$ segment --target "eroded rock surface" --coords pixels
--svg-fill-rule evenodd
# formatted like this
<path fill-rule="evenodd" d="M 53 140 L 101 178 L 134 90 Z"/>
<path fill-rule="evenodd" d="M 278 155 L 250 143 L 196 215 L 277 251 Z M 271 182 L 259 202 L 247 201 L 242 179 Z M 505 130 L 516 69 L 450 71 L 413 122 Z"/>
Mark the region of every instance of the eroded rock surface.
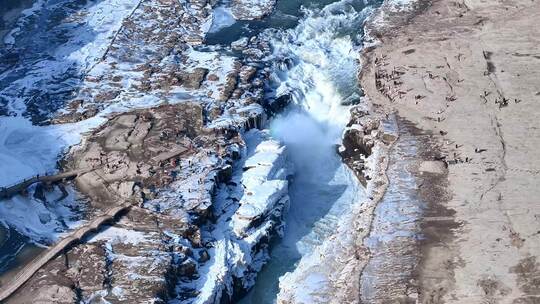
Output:
<path fill-rule="evenodd" d="M 183 303 L 214 303 L 220 299 L 226 301 L 249 288 L 267 258 L 269 242 L 282 232 L 282 216 L 288 205 L 288 169 L 286 149 L 266 132 L 252 129 L 262 127 L 267 116 L 263 107 L 264 85 L 270 75 L 269 64 L 260 61 L 271 52 L 268 42 L 254 37 L 241 46 L 241 58 L 225 50 L 201 47 L 212 20 L 214 2 L 198 1 L 143 0 L 124 3 L 115 25 L 92 57 L 85 58 L 85 67 L 74 66 L 62 81 L 44 78 L 37 91 L 20 90 L 25 80 L 0 87 L 3 96 L 19 96 L 17 100 L 1 103 L 7 115 L 23 114 L 36 122 L 62 124 L 77 122 L 82 125 L 95 120 L 103 120 L 99 127 L 88 132 L 80 146 L 73 147 L 60 164 L 65 171 L 85 168 L 72 182 L 87 202 L 86 219 L 90 220 L 119 205 L 130 203 L 132 207 L 82 242 L 68 248 L 42 268 L 9 299 L 9 303 L 55 302 L 130 303 L 160 303 L 174 300 Z M 250 11 L 242 13 L 245 19 L 260 18 L 272 11 L 274 1 L 250 5 Z M 14 60 L 9 67 L 25 66 L 30 72 L 40 69 L 24 60 Z M 65 92 L 52 98 L 45 93 L 52 87 Z M 85 21 L 86 11 L 81 9 L 81 15 L 74 14 L 73 22 Z M 51 29 L 70 32 L 70 27 L 52 23 Z M 15 43 L 6 56 L 19 50 Z M 49 63 L 53 72 L 58 57 Z M 6 71 L 2 79 L 15 76 Z"/>
<path fill-rule="evenodd" d="M 134 206 L 112 226 L 106 227 L 82 244 L 75 246 L 43 267 L 26 285 L 10 298 L 10 303 L 27 303 L 45 286 L 58 286 L 39 296 L 44 301 L 69 297 L 86 301 L 131 302 L 161 302 L 177 298 L 187 303 L 197 298 L 213 303 L 214 298 L 231 297 L 233 293 L 245 290 L 253 284 L 257 273 L 267 259 L 269 241 L 281 233 L 283 213 L 288 205 L 287 178 L 289 174 L 284 147 L 259 130 L 246 133 L 247 146 L 240 134 L 234 130 L 225 131 L 203 128 L 201 107 L 196 104 L 187 103 L 173 106 L 164 106 L 117 115 L 87 138 L 85 145 L 71 154 L 65 167 L 83 167 L 92 169 L 74 179 L 80 192 L 88 197 L 94 214 L 98 215 L 126 201 L 132 201 Z"/>

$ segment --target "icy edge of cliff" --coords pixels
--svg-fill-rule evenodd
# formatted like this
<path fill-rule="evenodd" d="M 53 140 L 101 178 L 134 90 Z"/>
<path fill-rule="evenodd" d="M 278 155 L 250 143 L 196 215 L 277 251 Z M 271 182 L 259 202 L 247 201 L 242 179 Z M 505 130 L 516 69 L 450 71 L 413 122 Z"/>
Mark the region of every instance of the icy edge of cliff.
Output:
<path fill-rule="evenodd" d="M 363 108 L 359 111 L 354 111 L 362 107 L 351 108 L 351 126 L 344 130 L 344 134 L 355 128 L 362 127 L 368 130 L 364 138 L 359 138 L 357 142 L 373 142 L 369 156 L 363 157 L 363 164 L 361 172 L 352 167 L 357 175 L 368 176 L 366 187 L 366 199 L 355 203 L 341 220 L 334 234 L 313 250 L 311 254 L 302 259 L 294 271 L 286 274 L 279 280 L 280 291 L 278 295 L 277 303 L 354 303 L 359 301 L 359 281 L 362 270 L 369 258 L 369 253 L 363 245 L 363 239 L 369 234 L 373 213 L 378 202 L 383 196 L 387 183 L 386 170 L 388 162 L 387 153 L 392 143 L 383 139 L 389 136 L 394 138 L 394 130 L 384 120 L 380 115 Z M 340 150 L 345 149 L 342 145 Z"/>
<path fill-rule="evenodd" d="M 245 133 L 246 148 L 243 163 L 235 167 L 231 181 L 225 185 L 221 186 L 216 197 L 216 214 L 221 214 L 216 223 L 211 233 L 213 247 L 210 251 L 210 260 L 199 267 L 200 279 L 195 282 L 195 288 L 200 292 L 194 303 L 215 303 L 225 296 L 232 297 L 234 292 L 245 291 L 253 285 L 257 274 L 268 259 L 268 247 L 271 239 L 281 234 L 284 223 L 283 214 L 288 207 L 289 202 L 288 191 L 288 177 L 292 171 L 287 161 L 287 151 L 281 143 L 271 138 L 267 131 L 262 131 L 254 129 Z"/>

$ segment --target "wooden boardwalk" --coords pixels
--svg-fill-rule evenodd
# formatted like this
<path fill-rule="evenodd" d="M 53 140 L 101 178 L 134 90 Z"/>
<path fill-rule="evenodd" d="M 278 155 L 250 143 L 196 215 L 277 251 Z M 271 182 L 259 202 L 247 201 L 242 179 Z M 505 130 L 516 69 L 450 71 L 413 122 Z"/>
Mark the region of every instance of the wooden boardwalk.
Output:
<path fill-rule="evenodd" d="M 0 303 L 4 302 L 24 284 L 40 269 L 51 260 L 71 246 L 82 241 L 87 236 L 91 233 L 97 231 L 102 225 L 114 222 L 116 216 L 132 207 L 133 203 L 127 202 L 112 208 L 102 215 L 92 220 L 71 232 L 57 243 L 40 254 L 21 269 L 11 280 L 1 287 L 0 294 Z M 10 186 L 0 188 L 0 200 L 10 198 L 21 193 L 34 183 L 41 182 L 50 184 L 59 182 L 65 179 L 78 177 L 77 176 L 94 170 L 98 168 L 89 168 L 85 169 L 75 170 L 54 175 L 39 175 Z M 166 161 L 183 154 L 189 150 L 183 147 L 159 154 L 151 160 L 157 163 Z"/>
<path fill-rule="evenodd" d="M 80 241 L 89 234 L 96 231 L 103 225 L 114 221 L 116 216 L 132 207 L 132 203 L 125 203 L 121 205 L 110 209 L 104 214 L 96 218 L 75 230 L 56 244 L 48 249 L 30 262 L 20 271 L 6 284 L 2 288 L 0 292 L 0 302 L 3 302 L 16 291 L 36 273 L 43 266 L 67 248 Z"/>
<path fill-rule="evenodd" d="M 188 151 L 189 151 L 187 148 L 183 147 L 178 147 L 180 148 L 176 148 L 168 152 L 164 152 L 156 156 L 152 159 L 155 163 L 158 163 L 170 160 L 172 158 L 177 157 L 183 154 Z"/>
<path fill-rule="evenodd" d="M 49 183 L 54 183 L 64 180 L 62 179 L 73 178 L 80 174 L 86 173 L 95 169 L 79 169 L 58 174 L 54 175 L 38 175 L 15 184 L 7 187 L 2 187 L 0 190 L 0 199 L 5 199 L 10 198 L 22 192 L 26 189 L 31 185 L 38 182 Z"/>

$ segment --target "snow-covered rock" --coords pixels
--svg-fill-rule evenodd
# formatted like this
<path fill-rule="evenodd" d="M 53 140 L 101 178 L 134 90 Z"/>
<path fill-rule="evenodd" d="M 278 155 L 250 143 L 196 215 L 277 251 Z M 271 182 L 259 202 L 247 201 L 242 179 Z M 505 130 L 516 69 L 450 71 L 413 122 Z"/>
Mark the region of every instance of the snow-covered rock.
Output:
<path fill-rule="evenodd" d="M 239 202 L 240 206 L 233 217 L 231 224 L 235 233 L 239 236 L 243 236 L 254 222 L 261 220 L 261 217 L 267 217 L 271 212 L 275 211 L 277 204 L 283 204 L 282 200 L 287 194 L 288 183 L 286 179 L 287 172 L 285 168 L 286 148 L 273 140 L 267 140 L 259 144 L 252 155 L 244 162 L 243 171 L 242 184 L 244 188 L 244 195 Z"/>
<path fill-rule="evenodd" d="M 260 19 L 271 13 L 275 5 L 276 0 L 233 0 L 231 5 L 232 7 L 232 13 L 235 19 L 240 20 L 247 20 Z"/>
<path fill-rule="evenodd" d="M 281 234 L 284 223 L 283 216 L 289 204 L 287 177 L 292 173 L 287 160 L 285 147 L 277 141 L 271 138 L 267 131 L 261 131 L 254 129 L 245 134 L 246 147 L 243 160 L 235 168 L 230 182 L 220 187 L 217 193 L 215 203 L 216 213 L 221 214 L 213 228 L 211 235 L 213 239 L 208 250 L 210 258 L 199 270 L 201 277 L 191 285 L 191 288 L 201 291 L 196 303 L 216 303 L 223 297 L 231 297 L 233 292 L 237 293 L 246 290 L 254 284 L 256 276 L 268 258 L 268 249 L 270 241 Z M 179 284 L 177 288 L 186 289 L 185 285 Z M 187 300 L 180 303 L 192 303 Z"/>

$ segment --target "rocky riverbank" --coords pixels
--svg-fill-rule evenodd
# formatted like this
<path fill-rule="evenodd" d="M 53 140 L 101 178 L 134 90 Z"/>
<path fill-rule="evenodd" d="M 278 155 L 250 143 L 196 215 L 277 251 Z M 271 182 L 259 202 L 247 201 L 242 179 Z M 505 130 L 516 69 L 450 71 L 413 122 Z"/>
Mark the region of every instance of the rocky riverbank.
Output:
<path fill-rule="evenodd" d="M 370 250 L 368 266 L 361 273 L 361 299 L 368 303 L 385 303 L 389 301 L 432 303 L 538 303 L 535 279 L 538 275 L 539 229 L 538 189 L 535 185 L 538 179 L 538 89 L 536 85 L 539 61 L 534 58 L 540 39 L 533 27 L 538 21 L 539 6 L 536 2 L 524 1 L 499 2 L 449 1 L 414 1 L 399 14 L 390 0 L 367 24 L 366 30 L 374 43 L 361 54 L 364 66 L 359 80 L 372 107 L 378 109 L 384 121 L 397 115 L 398 139 L 389 153 L 388 189 L 376 210 L 371 232 L 362 245 Z M 394 191 L 392 184 L 415 188 L 407 203 L 407 191 Z M 356 129 L 353 134 L 357 142 L 366 142 Z M 394 215 L 402 219 L 395 222 Z"/>
<path fill-rule="evenodd" d="M 360 273 L 369 260 L 369 251 L 362 245 L 364 238 L 370 234 L 373 211 L 384 194 L 388 181 L 384 173 L 388 165 L 388 152 L 397 136 L 391 126 L 382 124 L 377 112 L 362 105 L 351 110 L 351 123 L 345 131 L 343 144 L 339 150 L 346 163 L 353 171 L 359 180 L 365 182 L 366 200 L 358 199 L 352 203 L 348 212 L 340 218 L 336 229 L 322 245 L 317 247 L 308 257 L 301 260 L 295 271 L 280 278 L 280 292 L 278 296 L 278 303 L 358 303 L 360 299 Z"/>
<path fill-rule="evenodd" d="M 538 77 L 533 49 L 539 45 L 539 38 L 529 25 L 538 23 L 538 6 L 535 2 L 517 1 L 508 2 L 434 1 L 386 1 L 366 23 L 366 47 L 362 53 L 361 86 L 365 93 L 364 105 L 351 109 L 351 120 L 344 134 L 340 154 L 372 195 L 353 216 L 354 221 L 346 221 L 326 250 L 317 251 L 317 256 L 297 268 L 307 270 L 286 277 L 281 282 L 280 303 L 386 303 L 390 302 L 410 303 L 538 303 L 535 279 L 538 275 L 539 230 L 536 181 L 538 173 L 538 89 L 533 83 Z"/>
<path fill-rule="evenodd" d="M 225 301 L 236 293 L 248 288 L 265 261 L 270 240 L 281 233 L 283 211 L 288 207 L 287 184 L 288 174 L 285 149 L 261 131 L 253 130 L 241 137 L 237 134 L 231 138 L 215 137 L 214 141 L 195 137 L 189 148 L 177 149 L 166 146 L 167 139 L 158 139 L 167 125 L 179 126 L 178 118 L 182 112 L 190 119 L 198 117 L 182 106 L 176 107 L 163 107 L 120 115 L 87 139 L 85 148 L 77 151 L 68 165 L 90 162 L 104 163 L 103 167 L 93 164 L 95 169 L 78 177 L 75 181 L 80 192 L 88 197 L 95 216 L 125 201 L 136 200 L 133 207 L 109 227 L 105 227 L 79 245 L 69 248 L 42 268 L 15 294 L 9 298 L 8 303 L 29 303 L 34 301 L 71 303 L 76 300 L 119 302 L 165 302 L 174 298 L 188 303 L 195 300 L 212 303 L 221 298 Z M 119 140 L 118 131 L 131 125 L 133 129 L 126 141 Z M 146 135 L 144 126 L 150 127 Z M 144 153 L 157 153 L 154 157 Z"/>

